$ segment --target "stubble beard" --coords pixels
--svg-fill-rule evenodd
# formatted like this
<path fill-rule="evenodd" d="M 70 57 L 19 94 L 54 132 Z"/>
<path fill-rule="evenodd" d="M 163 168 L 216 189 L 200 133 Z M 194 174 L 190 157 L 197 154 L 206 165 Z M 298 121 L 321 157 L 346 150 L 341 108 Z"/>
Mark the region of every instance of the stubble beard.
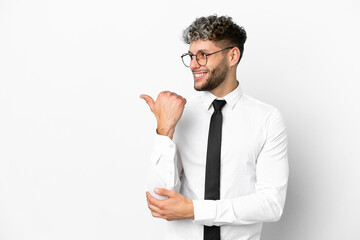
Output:
<path fill-rule="evenodd" d="M 198 86 L 194 85 L 195 90 L 200 91 L 210 91 L 216 88 L 222 83 L 223 83 L 228 73 L 229 69 L 227 65 L 226 64 L 226 59 L 223 59 L 219 65 L 215 68 L 209 72 L 209 75 L 207 80 L 202 86 Z"/>

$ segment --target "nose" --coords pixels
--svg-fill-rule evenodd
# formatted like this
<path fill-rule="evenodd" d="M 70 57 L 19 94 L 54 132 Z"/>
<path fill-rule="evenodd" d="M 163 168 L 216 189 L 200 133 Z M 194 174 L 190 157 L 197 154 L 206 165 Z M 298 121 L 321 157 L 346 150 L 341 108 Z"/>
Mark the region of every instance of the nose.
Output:
<path fill-rule="evenodd" d="M 190 63 L 190 68 L 192 69 L 196 69 L 200 67 L 200 66 L 196 59 L 196 56 L 193 56 Z"/>

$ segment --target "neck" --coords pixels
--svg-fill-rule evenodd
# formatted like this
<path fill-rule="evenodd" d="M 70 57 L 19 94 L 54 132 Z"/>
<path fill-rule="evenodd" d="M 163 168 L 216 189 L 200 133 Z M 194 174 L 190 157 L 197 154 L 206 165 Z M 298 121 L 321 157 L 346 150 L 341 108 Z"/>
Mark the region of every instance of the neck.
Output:
<path fill-rule="evenodd" d="M 239 84 L 239 83 L 236 79 L 236 72 L 230 72 L 229 70 L 228 76 L 227 74 L 226 78 L 219 86 L 212 90 L 210 92 L 214 95 L 219 98 L 221 98 L 225 96 L 231 92 L 236 89 Z"/>

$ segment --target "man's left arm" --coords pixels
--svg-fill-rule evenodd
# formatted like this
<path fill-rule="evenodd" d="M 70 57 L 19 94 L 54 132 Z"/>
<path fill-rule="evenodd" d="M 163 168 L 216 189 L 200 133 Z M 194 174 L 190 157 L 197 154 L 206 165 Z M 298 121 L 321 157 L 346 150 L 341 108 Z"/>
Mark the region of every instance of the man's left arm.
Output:
<path fill-rule="evenodd" d="M 281 115 L 277 109 L 269 117 L 267 125 L 267 139 L 257 159 L 256 172 L 257 181 L 255 185 L 255 192 L 251 194 L 232 199 L 216 200 L 189 200 L 180 194 L 160 188 L 160 195 L 163 194 L 169 196 L 168 200 L 160 201 L 148 196 L 148 205 L 152 212 L 156 212 L 156 216 L 169 220 L 191 218 L 197 223 L 209 226 L 254 224 L 253 223 L 278 221 L 282 214 L 285 202 L 289 171 L 287 153 L 287 137 L 285 125 Z"/>

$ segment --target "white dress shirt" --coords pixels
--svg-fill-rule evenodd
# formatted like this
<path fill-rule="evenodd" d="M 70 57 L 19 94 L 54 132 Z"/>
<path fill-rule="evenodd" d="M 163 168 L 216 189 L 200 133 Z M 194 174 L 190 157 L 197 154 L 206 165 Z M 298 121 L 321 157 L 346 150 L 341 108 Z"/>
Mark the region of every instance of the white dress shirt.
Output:
<path fill-rule="evenodd" d="M 152 191 L 155 187 L 164 188 L 177 191 L 193 201 L 194 209 L 194 220 L 180 220 L 168 222 L 168 227 L 164 239 L 203 240 L 203 226 L 221 226 L 221 240 L 259 240 L 263 222 L 278 221 L 282 214 L 285 201 L 288 177 L 287 139 L 285 126 L 281 115 L 277 109 L 242 93 L 239 85 L 235 90 L 221 99 L 226 99 L 226 103 L 222 110 L 223 118 L 221 156 L 220 200 L 204 200 L 204 193 L 207 145 L 210 120 L 213 111 L 212 102 L 217 97 L 209 92 L 201 92 L 186 104 L 183 114 L 176 127 L 173 142 L 169 137 L 158 135 L 156 137 L 154 151 L 151 158 L 152 163 L 147 188 L 153 196 L 162 199 Z"/>

